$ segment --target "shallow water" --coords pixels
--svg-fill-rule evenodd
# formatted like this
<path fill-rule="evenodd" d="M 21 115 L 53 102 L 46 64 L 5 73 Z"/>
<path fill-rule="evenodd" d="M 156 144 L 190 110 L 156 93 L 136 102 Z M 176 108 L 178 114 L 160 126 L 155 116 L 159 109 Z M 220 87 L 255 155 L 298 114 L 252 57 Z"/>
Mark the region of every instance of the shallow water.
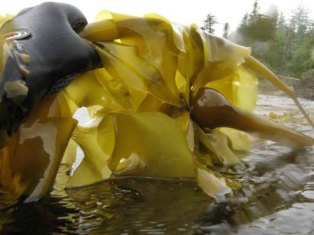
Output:
<path fill-rule="evenodd" d="M 314 234 L 314 158 L 314 151 L 312 147 L 301 152 L 295 153 L 286 148 L 269 141 L 254 140 L 254 146 L 249 153 L 237 153 L 243 156 L 242 163 L 233 168 L 216 169 L 229 177 L 235 178 L 245 186 L 235 197 L 225 199 L 223 198 L 214 200 L 203 194 L 195 184 L 188 179 L 177 180 L 171 179 L 131 178 L 113 179 L 82 188 L 64 191 L 62 185 L 64 178 L 62 168 L 58 178 L 58 183 L 51 195 L 36 203 L 23 204 L 0 212 L 0 234 L 155 234 L 294 234 Z M 271 116 L 275 121 L 282 122 L 292 128 L 314 136 L 314 132 L 306 123 L 291 101 L 283 97 L 267 96 L 260 96 L 257 112 L 261 115 Z M 303 100 L 302 102 L 313 117 L 314 102 Z M 276 111 L 276 115 L 271 112 Z"/>

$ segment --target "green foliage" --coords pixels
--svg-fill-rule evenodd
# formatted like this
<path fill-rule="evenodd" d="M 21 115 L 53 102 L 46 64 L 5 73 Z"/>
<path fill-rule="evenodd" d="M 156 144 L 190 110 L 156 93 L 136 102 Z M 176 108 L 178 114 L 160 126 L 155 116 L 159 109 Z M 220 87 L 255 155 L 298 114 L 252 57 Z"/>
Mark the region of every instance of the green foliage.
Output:
<path fill-rule="evenodd" d="M 241 23 L 238 29 L 239 33 L 240 33 L 247 39 L 249 43 L 255 41 L 261 41 L 263 42 L 268 41 L 274 38 L 276 23 L 276 18 L 263 15 L 259 13 L 259 6 L 257 1 L 255 1 L 252 12 L 250 14 L 246 14 L 243 18 Z"/>
<path fill-rule="evenodd" d="M 239 44 L 252 48 L 252 55 L 260 60 L 278 74 L 286 76 L 299 77 L 305 72 L 314 68 L 314 22 L 310 19 L 308 10 L 301 6 L 294 10 L 291 17 L 288 21 L 283 13 L 276 8 L 274 8 L 266 15 L 261 14 L 258 1 L 255 1 L 253 5 L 252 10 L 244 15 L 240 24 L 235 32 L 229 33 L 229 23 L 224 23 L 223 37 L 234 41 Z M 202 29 L 210 33 L 214 33 L 214 27 L 217 23 L 216 17 L 212 14 L 208 14 Z"/>
<path fill-rule="evenodd" d="M 236 31 L 235 36 L 231 37 L 237 43 L 247 46 L 252 47 L 252 54 L 276 72 L 282 75 L 298 77 L 307 70 L 314 68 L 313 54 L 314 46 L 314 30 L 313 23 L 309 16 L 308 10 L 302 7 L 298 7 L 293 13 L 291 18 L 288 22 L 284 15 L 275 8 L 272 9 L 270 14 L 266 16 L 259 12 L 259 5 L 257 1 L 255 1 L 252 11 L 244 15 L 241 22 Z"/>
<path fill-rule="evenodd" d="M 247 24 L 242 25 L 239 29 L 239 33 L 240 32 L 246 37 L 254 41 L 268 41 L 273 39 L 275 31 L 275 24 L 274 19 L 266 16 L 260 15 L 259 15 L 255 18 L 253 18 L 249 20 Z"/>

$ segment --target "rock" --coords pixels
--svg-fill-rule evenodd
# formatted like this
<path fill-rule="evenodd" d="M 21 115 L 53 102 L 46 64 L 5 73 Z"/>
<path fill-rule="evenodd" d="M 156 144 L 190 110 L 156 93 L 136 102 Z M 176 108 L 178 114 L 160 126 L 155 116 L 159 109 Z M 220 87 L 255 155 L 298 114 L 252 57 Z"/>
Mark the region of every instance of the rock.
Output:
<path fill-rule="evenodd" d="M 312 69 L 302 74 L 301 79 L 293 85 L 295 91 L 298 96 L 304 98 L 314 100 L 314 69 Z"/>

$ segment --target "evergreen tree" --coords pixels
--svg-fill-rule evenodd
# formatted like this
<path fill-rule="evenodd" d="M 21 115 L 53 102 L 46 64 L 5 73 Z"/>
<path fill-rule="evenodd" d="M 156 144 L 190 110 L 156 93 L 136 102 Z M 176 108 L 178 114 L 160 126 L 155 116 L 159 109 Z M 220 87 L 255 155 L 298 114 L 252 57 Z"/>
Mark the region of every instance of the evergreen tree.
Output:
<path fill-rule="evenodd" d="M 244 16 L 240 25 L 238 29 L 238 32 L 245 38 L 243 42 L 251 44 L 254 41 L 260 41 L 264 42 L 270 40 L 274 37 L 275 31 L 276 23 L 272 17 L 266 16 L 262 14 L 259 12 L 259 8 L 258 1 L 255 1 L 251 13 Z"/>
<path fill-rule="evenodd" d="M 225 23 L 224 25 L 223 32 L 223 38 L 228 38 L 229 32 L 229 23 Z"/>
<path fill-rule="evenodd" d="M 303 7 L 299 6 L 293 13 L 288 29 L 289 43 L 287 46 L 288 56 L 287 70 L 291 75 L 296 76 L 300 76 L 306 70 L 311 68 L 313 64 L 313 61 L 311 57 L 311 51 L 314 44 L 312 32 L 311 30 L 312 22 L 309 17 L 308 11 Z"/>
<path fill-rule="evenodd" d="M 219 21 L 217 21 L 215 16 L 211 14 L 208 14 L 205 20 L 204 19 L 204 23 L 202 27 L 200 28 L 207 32 L 213 34 L 215 30 L 214 27 L 218 22 Z"/>
<path fill-rule="evenodd" d="M 300 6 L 294 11 L 294 12 L 291 19 L 291 25 L 295 26 L 294 27 L 295 32 L 297 35 L 298 40 L 302 40 L 306 34 L 309 30 L 311 25 L 311 21 L 309 18 L 309 12 L 304 7 Z"/>
<path fill-rule="evenodd" d="M 276 33 L 273 43 L 273 48 L 270 49 L 273 51 L 274 56 L 273 61 L 273 67 L 277 73 L 284 74 L 286 73 L 285 63 L 287 56 L 288 48 L 287 31 L 287 27 L 285 17 L 283 13 L 281 12 L 278 16 L 277 22 Z"/>
<path fill-rule="evenodd" d="M 252 10 L 244 15 L 240 24 L 235 32 L 229 32 L 229 24 L 225 22 L 224 26 L 223 37 L 227 37 L 235 42 L 252 48 L 252 55 L 264 63 L 277 73 L 284 76 L 301 77 L 302 73 L 314 69 L 314 23 L 310 18 L 308 10 L 301 6 L 295 9 L 290 20 L 286 19 L 283 13 L 274 7 L 267 16 L 260 13 L 259 1 L 255 1 L 252 7 Z M 205 21 L 203 29 L 211 33 L 215 32 L 213 28 L 217 23 L 216 18 L 209 13 Z"/>
<path fill-rule="evenodd" d="M 253 9 L 250 15 L 250 20 L 254 20 L 259 17 L 260 13 L 259 15 L 259 10 L 260 8 L 257 0 L 256 0 L 253 5 Z"/>

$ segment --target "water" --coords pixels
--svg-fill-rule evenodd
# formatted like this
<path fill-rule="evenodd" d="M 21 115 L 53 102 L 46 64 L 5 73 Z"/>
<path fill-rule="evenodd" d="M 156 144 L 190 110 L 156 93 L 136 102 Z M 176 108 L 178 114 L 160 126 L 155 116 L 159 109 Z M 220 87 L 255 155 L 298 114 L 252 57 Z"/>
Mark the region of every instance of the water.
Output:
<path fill-rule="evenodd" d="M 82 188 L 63 190 L 62 183 L 65 177 L 62 167 L 58 176 L 58 183 L 51 195 L 36 203 L 22 204 L 1 212 L 0 219 L 0 234 L 150 234 L 154 235 L 163 234 L 288 234 L 314 234 L 314 162 L 314 152 L 313 147 L 297 153 L 269 141 L 261 141 L 255 140 L 253 149 L 247 154 L 237 153 L 243 156 L 242 163 L 232 168 L 218 169 L 222 173 L 234 178 L 243 184 L 243 188 L 236 196 L 231 198 L 214 200 L 203 194 L 197 186 L 188 179 L 177 180 L 171 179 L 131 178 L 113 179 Z M 306 123 L 291 101 L 283 97 L 267 96 L 260 96 L 257 112 L 261 115 L 271 116 L 275 121 L 284 122 L 290 127 L 314 136 L 314 132 Z M 306 110 L 314 112 L 314 104 L 309 101 L 303 100 Z M 276 115 L 271 113 L 276 111 Z"/>

